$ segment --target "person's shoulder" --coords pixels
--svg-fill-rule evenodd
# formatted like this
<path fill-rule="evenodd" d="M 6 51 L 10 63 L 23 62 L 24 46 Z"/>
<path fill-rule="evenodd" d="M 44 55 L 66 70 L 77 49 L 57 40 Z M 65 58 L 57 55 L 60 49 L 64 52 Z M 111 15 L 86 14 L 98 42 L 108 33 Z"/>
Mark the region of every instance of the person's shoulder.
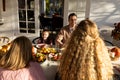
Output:
<path fill-rule="evenodd" d="M 10 70 L 3 68 L 5 69 L 1 68 L 0 71 L 0 75 L 3 77 L 0 77 L 0 80 L 2 79 L 5 80 L 12 80 L 14 76 L 14 80 L 22 80 L 30 78 L 27 76 L 29 76 L 29 72 L 28 68 L 24 68 L 16 70 Z M 16 75 L 17 75 L 17 76 L 16 77 Z M 22 76 L 22 77 L 21 78 L 21 76 Z"/>
<path fill-rule="evenodd" d="M 31 66 L 40 66 L 39 63 L 35 62 L 32 62 L 31 60 L 30 65 Z"/>
<path fill-rule="evenodd" d="M 32 80 L 34 76 L 34 78 L 37 78 L 33 80 L 46 80 L 42 67 L 41 68 L 40 63 L 36 62 L 30 62 L 30 65 L 29 70 L 32 76 L 30 76 Z M 38 74 L 39 74 L 39 75 L 38 76 Z"/>
<path fill-rule="evenodd" d="M 69 29 L 69 25 L 65 25 L 67 26 L 64 26 L 60 29 L 63 30 Z"/>
<path fill-rule="evenodd" d="M 41 69 L 40 64 L 40 63 L 32 61 L 31 60 L 29 69 L 35 68 L 36 69 Z"/>
<path fill-rule="evenodd" d="M 67 26 L 63 26 L 60 30 L 58 34 L 58 35 L 63 34 L 64 34 L 64 33 L 69 31 L 69 25 L 65 25 Z"/>
<path fill-rule="evenodd" d="M 4 69 L 0 67 L 0 73 L 5 70 L 6 69 Z"/>
<path fill-rule="evenodd" d="M 65 26 L 62 27 L 64 28 L 69 28 L 69 25 L 65 25 Z"/>

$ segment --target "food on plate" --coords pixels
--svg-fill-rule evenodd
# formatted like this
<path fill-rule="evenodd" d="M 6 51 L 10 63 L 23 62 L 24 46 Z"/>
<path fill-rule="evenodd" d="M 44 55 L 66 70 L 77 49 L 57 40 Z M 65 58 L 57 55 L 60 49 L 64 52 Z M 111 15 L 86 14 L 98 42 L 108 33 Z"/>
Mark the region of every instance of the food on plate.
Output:
<path fill-rule="evenodd" d="M 116 47 L 115 47 L 111 49 L 111 52 L 115 52 L 115 57 L 120 57 L 120 48 Z"/>
<path fill-rule="evenodd" d="M 33 55 L 33 59 L 38 62 L 44 62 L 46 59 L 46 55 L 41 53 L 36 52 L 38 53 L 34 54 Z"/>
<path fill-rule="evenodd" d="M 33 57 L 35 61 L 39 62 L 43 62 L 47 59 L 54 61 L 60 60 L 61 56 L 61 53 L 59 49 L 50 47 L 34 48 L 34 46 L 32 50 L 33 52 Z"/>
<path fill-rule="evenodd" d="M 110 56 L 112 60 L 118 60 L 120 57 L 120 48 L 116 47 L 114 47 L 109 50 Z"/>
<path fill-rule="evenodd" d="M 60 60 L 61 56 L 61 53 L 57 53 L 53 54 L 51 53 L 50 52 L 49 57 L 52 61 L 55 61 Z"/>
<path fill-rule="evenodd" d="M 38 49 L 38 52 L 45 54 L 53 53 L 57 53 L 56 52 L 55 48 L 42 48 Z"/>

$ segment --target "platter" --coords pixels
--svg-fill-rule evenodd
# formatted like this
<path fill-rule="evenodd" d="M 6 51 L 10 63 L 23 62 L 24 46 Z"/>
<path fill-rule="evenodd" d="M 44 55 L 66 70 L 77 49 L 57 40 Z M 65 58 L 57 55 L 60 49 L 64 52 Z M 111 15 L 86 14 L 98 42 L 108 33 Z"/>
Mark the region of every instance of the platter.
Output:
<path fill-rule="evenodd" d="M 61 53 L 59 49 L 57 48 L 47 47 L 49 46 L 45 47 L 47 46 L 43 47 L 43 46 L 39 48 L 37 47 L 35 50 L 37 51 L 34 51 L 33 57 L 35 61 L 40 62 L 44 62 L 46 60 L 56 61 L 60 60 L 61 56 Z"/>
<path fill-rule="evenodd" d="M 46 55 L 41 53 L 36 52 L 38 53 L 34 54 L 33 55 L 33 59 L 36 61 L 41 63 L 45 61 L 46 59 Z"/>

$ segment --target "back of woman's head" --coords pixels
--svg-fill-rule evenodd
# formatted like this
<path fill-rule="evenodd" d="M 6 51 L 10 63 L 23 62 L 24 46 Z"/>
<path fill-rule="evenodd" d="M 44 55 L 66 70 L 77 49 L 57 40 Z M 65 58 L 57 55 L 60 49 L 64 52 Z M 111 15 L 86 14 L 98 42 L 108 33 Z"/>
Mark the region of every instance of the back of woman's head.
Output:
<path fill-rule="evenodd" d="M 85 35 L 88 35 L 93 38 L 97 38 L 99 35 L 98 31 L 97 26 L 94 22 L 88 19 L 84 19 L 86 20 L 82 20 L 78 25 L 77 29 L 75 30 L 78 30 L 81 34 Z M 76 32 L 77 32 L 78 31 L 76 31 Z"/>
<path fill-rule="evenodd" d="M 66 46 L 61 59 L 59 70 L 60 76 L 62 80 L 109 80 L 111 78 L 112 72 L 112 66 L 111 64 L 109 55 L 106 47 L 103 41 L 99 36 L 98 30 L 96 24 L 93 22 L 87 19 L 88 20 L 82 20 L 78 25 L 74 32 L 72 34 L 68 42 L 67 44 L 66 42 Z"/>
<path fill-rule="evenodd" d="M 2 62 L 1 65 L 3 68 L 7 68 L 8 69 L 14 70 L 22 68 L 29 66 L 29 63 L 32 59 L 32 44 L 30 40 L 26 37 L 25 36 L 21 36 L 19 37 L 18 37 L 11 42 L 11 46 L 9 50 L 8 51 L 5 56 L 2 57 L 1 62 Z"/>

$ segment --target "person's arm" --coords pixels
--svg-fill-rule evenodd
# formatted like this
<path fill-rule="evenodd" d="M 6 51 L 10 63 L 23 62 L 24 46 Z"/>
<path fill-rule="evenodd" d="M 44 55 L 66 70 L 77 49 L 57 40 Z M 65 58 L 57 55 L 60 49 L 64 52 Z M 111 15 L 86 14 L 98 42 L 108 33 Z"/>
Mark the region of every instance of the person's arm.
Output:
<path fill-rule="evenodd" d="M 63 44 L 61 36 L 60 38 L 59 36 L 56 40 L 56 42 L 62 45 Z"/>
<path fill-rule="evenodd" d="M 56 45 L 61 46 L 63 45 L 62 39 L 63 41 L 63 34 L 61 30 L 56 39 Z"/>

